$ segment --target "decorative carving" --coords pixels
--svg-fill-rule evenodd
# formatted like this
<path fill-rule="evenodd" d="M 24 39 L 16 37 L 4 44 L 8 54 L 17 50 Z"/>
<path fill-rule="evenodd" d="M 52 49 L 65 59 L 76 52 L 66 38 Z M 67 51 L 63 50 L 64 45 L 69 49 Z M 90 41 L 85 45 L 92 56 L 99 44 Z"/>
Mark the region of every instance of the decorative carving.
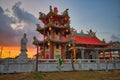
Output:
<path fill-rule="evenodd" d="M 76 31 L 73 27 L 69 29 L 71 30 L 70 31 L 72 34 L 77 33 L 77 29 Z"/>
<path fill-rule="evenodd" d="M 54 9 L 54 13 L 57 14 L 58 12 L 58 10 L 56 6 Z"/>
<path fill-rule="evenodd" d="M 87 31 L 89 35 L 94 36 L 96 36 L 96 32 L 93 32 L 91 28 L 89 31 Z"/>
<path fill-rule="evenodd" d="M 83 34 L 84 34 L 83 30 L 82 29 L 80 33 Z"/>
<path fill-rule="evenodd" d="M 50 12 L 52 12 L 52 6 L 50 4 Z"/>
<path fill-rule="evenodd" d="M 66 9 L 63 13 L 63 15 L 69 16 L 68 15 L 68 10 L 70 9 Z"/>
<path fill-rule="evenodd" d="M 40 24 L 36 24 L 37 28 L 37 30 L 40 30 L 41 28 Z"/>
<path fill-rule="evenodd" d="M 106 43 L 105 39 L 103 38 L 102 42 L 105 43 Z"/>
<path fill-rule="evenodd" d="M 44 13 L 40 12 L 39 13 L 40 18 L 45 18 L 46 15 Z"/>

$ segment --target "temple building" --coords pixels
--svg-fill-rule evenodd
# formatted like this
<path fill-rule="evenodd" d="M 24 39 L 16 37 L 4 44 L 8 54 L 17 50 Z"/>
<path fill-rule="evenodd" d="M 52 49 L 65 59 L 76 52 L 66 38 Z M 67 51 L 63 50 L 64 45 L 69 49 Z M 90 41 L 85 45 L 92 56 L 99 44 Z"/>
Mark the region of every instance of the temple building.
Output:
<path fill-rule="evenodd" d="M 71 44 L 74 44 L 76 49 L 75 48 L 76 52 L 76 53 L 74 57 L 76 57 L 76 59 L 98 59 L 100 50 L 98 49 L 101 49 L 105 47 L 107 45 L 103 42 L 105 41 L 101 41 L 96 37 L 96 33 L 91 30 L 87 31 L 89 33 L 85 34 L 82 29 L 80 33 L 75 32 L 77 31 L 72 31 L 72 37 L 73 43 Z M 68 57 L 66 58 L 70 58 L 70 54 L 69 56 L 70 50 L 68 50 L 67 55 L 68 53 Z M 73 51 L 72 48 L 71 51 Z"/>
<path fill-rule="evenodd" d="M 70 18 L 68 14 L 68 10 L 70 9 L 66 9 L 62 14 L 58 14 L 58 10 L 56 6 L 53 10 L 52 7 L 53 6 L 50 6 L 50 10 L 48 14 L 47 14 L 40 12 L 38 13 L 40 14 L 39 19 L 44 25 L 45 26 L 39 26 L 41 25 L 37 24 L 37 30 L 39 34 L 43 35 L 43 40 L 38 40 L 35 36 L 34 39 L 33 44 L 37 46 L 37 55 L 35 56 L 39 56 L 42 59 L 55 59 L 59 58 L 70 59 L 72 58 L 77 59 L 99 59 L 97 58 L 107 59 L 106 54 L 108 51 L 109 53 L 109 59 L 112 59 L 113 57 L 111 52 L 113 51 L 117 51 L 119 55 L 120 53 L 120 47 L 114 48 L 116 47 L 111 47 L 111 44 L 109 44 L 105 43 L 104 38 L 103 41 L 99 40 L 96 35 L 96 32 L 93 32 L 92 29 L 91 29 L 85 33 L 84 33 L 82 29 L 80 33 L 78 33 L 74 28 L 70 27 Z M 120 57 L 120 55 L 117 56 Z"/>
<path fill-rule="evenodd" d="M 118 41 L 113 41 L 115 42 L 111 41 L 108 43 L 106 43 L 106 47 L 104 49 L 105 53 L 104 58 L 107 59 L 120 59 L 120 42 Z M 99 58 L 102 59 L 103 59 L 103 53 L 101 53 L 100 55 L 99 53 Z"/>
<path fill-rule="evenodd" d="M 44 37 L 43 41 L 38 41 L 36 37 L 34 37 L 34 41 L 33 43 L 38 46 L 39 46 L 39 52 L 40 50 L 39 56 L 40 54 L 41 58 L 50 59 L 62 58 L 66 58 L 66 54 L 65 56 L 66 50 L 65 51 L 66 47 L 66 44 L 69 43 L 70 39 L 69 40 L 70 35 L 69 37 L 70 33 L 70 22 L 68 13 L 68 9 L 67 9 L 61 14 L 62 15 L 58 14 L 58 11 L 56 7 L 55 6 L 54 10 L 52 10 L 52 6 L 50 6 L 50 10 L 48 14 L 45 14 L 41 12 L 39 13 L 40 15 L 39 19 L 43 22 L 44 26 L 44 27 L 39 26 L 41 25 L 37 25 L 37 31 L 43 35 Z"/>

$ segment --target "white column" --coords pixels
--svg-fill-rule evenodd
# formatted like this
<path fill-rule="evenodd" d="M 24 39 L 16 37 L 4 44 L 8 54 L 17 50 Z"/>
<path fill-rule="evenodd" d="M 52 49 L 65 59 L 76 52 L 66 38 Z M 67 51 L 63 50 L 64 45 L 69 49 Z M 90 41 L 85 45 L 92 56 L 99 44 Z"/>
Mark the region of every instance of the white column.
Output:
<path fill-rule="evenodd" d="M 84 58 L 85 55 L 84 54 L 84 49 L 81 49 L 81 56 L 83 60 Z"/>
<path fill-rule="evenodd" d="M 96 59 L 99 59 L 98 50 L 96 50 Z"/>

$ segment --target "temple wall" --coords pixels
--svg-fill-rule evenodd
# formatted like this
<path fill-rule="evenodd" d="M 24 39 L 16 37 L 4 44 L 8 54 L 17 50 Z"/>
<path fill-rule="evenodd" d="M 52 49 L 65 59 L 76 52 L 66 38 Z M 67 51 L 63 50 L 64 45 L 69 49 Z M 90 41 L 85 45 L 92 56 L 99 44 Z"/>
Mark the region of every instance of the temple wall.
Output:
<path fill-rule="evenodd" d="M 15 73 L 28 72 L 35 71 L 35 67 L 34 69 L 35 65 L 35 60 L 27 60 L 29 59 L 18 61 L 14 59 L 8 59 L 4 61 L 4 60 L 1 61 L 0 66 L 0 73 Z"/>
<path fill-rule="evenodd" d="M 112 70 L 120 70 L 120 60 L 112 61 L 108 61 L 96 59 L 91 59 L 93 60 L 87 59 L 78 59 L 80 60 L 76 60 L 78 61 L 74 63 L 75 70 L 79 71 L 80 70 L 103 70 L 107 71 Z M 12 59 L 13 60 L 0 60 L 1 64 L 0 62 L 0 71 L 1 75 L 3 73 L 17 73 L 26 72 L 30 72 L 35 71 L 36 65 L 36 61 L 34 60 L 21 61 L 17 61 Z M 40 59 L 38 65 L 38 71 L 46 72 L 59 71 L 58 66 L 59 68 L 58 64 L 58 60 L 56 59 Z M 70 59 L 66 59 L 64 63 L 63 63 L 61 67 L 61 71 L 71 71 L 73 70 L 72 66 L 71 61 Z"/>

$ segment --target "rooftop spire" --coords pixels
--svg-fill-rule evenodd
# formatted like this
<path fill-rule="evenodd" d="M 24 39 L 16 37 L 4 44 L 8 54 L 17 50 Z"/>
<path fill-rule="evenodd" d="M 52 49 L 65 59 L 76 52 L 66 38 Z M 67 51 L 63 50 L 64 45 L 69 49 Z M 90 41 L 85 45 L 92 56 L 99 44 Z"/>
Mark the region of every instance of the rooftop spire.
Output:
<path fill-rule="evenodd" d="M 52 6 L 50 4 L 50 12 L 52 12 Z"/>

